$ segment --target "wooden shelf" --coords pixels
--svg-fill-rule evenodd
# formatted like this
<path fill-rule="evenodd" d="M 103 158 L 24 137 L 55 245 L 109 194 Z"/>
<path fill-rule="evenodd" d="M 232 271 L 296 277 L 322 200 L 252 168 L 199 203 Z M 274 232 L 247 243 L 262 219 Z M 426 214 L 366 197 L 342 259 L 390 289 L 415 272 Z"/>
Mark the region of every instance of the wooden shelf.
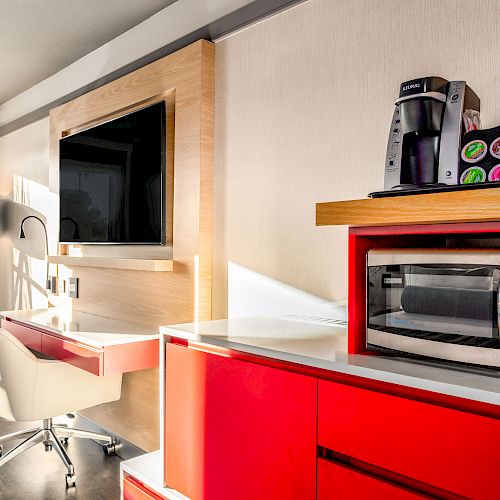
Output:
<path fill-rule="evenodd" d="M 173 260 L 163 259 L 110 258 L 92 257 L 83 257 L 62 255 L 60 256 L 48 256 L 48 263 L 61 264 L 70 267 L 79 266 L 86 267 L 122 269 L 141 271 L 163 272 L 168 271 L 173 271 Z"/>
<path fill-rule="evenodd" d="M 500 188 L 488 188 L 465 191 L 458 191 L 412 195 L 333 202 L 317 203 L 316 208 L 316 226 L 340 225 L 361 226 L 374 226 L 471 222 L 485 222 L 500 221 Z"/>

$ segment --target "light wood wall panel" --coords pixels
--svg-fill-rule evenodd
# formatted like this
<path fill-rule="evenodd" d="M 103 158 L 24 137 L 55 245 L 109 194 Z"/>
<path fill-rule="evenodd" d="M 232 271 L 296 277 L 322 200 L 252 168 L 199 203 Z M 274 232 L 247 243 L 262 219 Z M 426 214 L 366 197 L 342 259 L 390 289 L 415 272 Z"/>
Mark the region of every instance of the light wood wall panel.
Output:
<path fill-rule="evenodd" d="M 58 177 L 59 139 L 64 135 L 162 99 L 167 99 L 168 119 L 167 155 L 170 160 L 169 180 L 173 180 L 173 205 L 168 215 L 172 223 L 173 236 L 171 245 L 164 247 L 79 246 L 68 250 L 69 254 L 93 257 L 152 258 L 174 258 L 173 271 L 155 272 L 100 268 L 96 269 L 74 265 L 67 268 L 60 266 L 60 275 L 72 275 L 80 278 L 78 299 L 53 298 L 54 303 L 71 306 L 75 310 L 157 326 L 168 324 L 210 319 L 211 313 L 213 123 L 214 101 L 214 45 L 202 40 L 53 110 L 50 114 L 51 137 L 50 142 L 50 181 L 53 192 L 58 192 Z M 86 416 L 147 451 L 159 448 L 158 370 L 125 374 L 122 400 L 82 412 Z"/>
<path fill-rule="evenodd" d="M 159 372 L 158 368 L 129 373 L 124 375 L 122 385 L 122 396 L 120 400 L 110 404 L 104 404 L 85 410 L 82 414 L 107 429 L 112 429 L 118 436 L 128 437 L 130 441 L 145 450 L 153 451 L 159 448 L 157 430 L 159 426 L 159 401 L 158 382 Z"/>

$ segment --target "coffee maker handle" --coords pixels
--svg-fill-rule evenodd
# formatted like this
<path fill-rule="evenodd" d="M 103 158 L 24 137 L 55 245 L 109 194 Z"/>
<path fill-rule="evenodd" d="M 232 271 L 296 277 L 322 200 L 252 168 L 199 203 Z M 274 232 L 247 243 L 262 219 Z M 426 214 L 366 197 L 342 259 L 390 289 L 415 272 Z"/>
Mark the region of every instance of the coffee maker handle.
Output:
<path fill-rule="evenodd" d="M 446 94 L 443 94 L 439 92 L 423 92 L 425 93 L 420 93 L 406 96 L 398 98 L 395 102 L 396 105 L 400 104 L 400 103 L 408 100 L 417 98 L 421 97 L 430 98 L 443 102 L 446 102 L 447 97 Z"/>

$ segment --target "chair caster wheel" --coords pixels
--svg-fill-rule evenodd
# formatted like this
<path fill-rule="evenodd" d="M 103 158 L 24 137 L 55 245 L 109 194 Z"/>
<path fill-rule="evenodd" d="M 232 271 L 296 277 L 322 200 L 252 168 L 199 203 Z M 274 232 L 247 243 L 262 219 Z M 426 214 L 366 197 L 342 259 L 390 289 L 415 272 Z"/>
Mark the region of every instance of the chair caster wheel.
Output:
<path fill-rule="evenodd" d="M 52 451 L 52 445 L 50 444 L 44 444 L 45 448 L 45 452 L 49 452 Z"/>
<path fill-rule="evenodd" d="M 67 474 L 66 477 L 66 488 L 76 487 L 76 475 L 74 474 Z"/>
<path fill-rule="evenodd" d="M 68 439 L 66 436 L 65 438 L 61 438 L 60 441 L 61 444 L 66 445 L 68 444 Z"/>
<path fill-rule="evenodd" d="M 116 443 L 111 443 L 103 445 L 103 448 L 104 454 L 108 456 L 113 455 L 116 453 Z"/>

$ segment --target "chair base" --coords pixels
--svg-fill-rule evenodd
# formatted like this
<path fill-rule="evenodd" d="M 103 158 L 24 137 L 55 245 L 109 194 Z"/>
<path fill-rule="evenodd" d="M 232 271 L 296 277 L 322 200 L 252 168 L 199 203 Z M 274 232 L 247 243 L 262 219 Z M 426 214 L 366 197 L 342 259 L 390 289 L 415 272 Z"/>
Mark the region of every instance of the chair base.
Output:
<path fill-rule="evenodd" d="M 90 439 L 104 442 L 103 449 L 106 455 L 111 455 L 116 451 L 117 441 L 112 437 L 107 435 L 79 429 L 70 428 L 64 424 L 54 424 L 51 419 L 44 419 L 42 427 L 13 433 L 4 436 L 0 436 L 0 468 L 14 458 L 25 451 L 38 444 L 43 443 L 45 447 L 45 451 L 55 450 L 61 459 L 67 469 L 66 480 L 66 487 L 76 486 L 76 477 L 73 465 L 61 441 L 67 442 L 70 437 Z M 25 440 L 3 456 L 3 444 L 7 442 L 21 439 Z"/>

